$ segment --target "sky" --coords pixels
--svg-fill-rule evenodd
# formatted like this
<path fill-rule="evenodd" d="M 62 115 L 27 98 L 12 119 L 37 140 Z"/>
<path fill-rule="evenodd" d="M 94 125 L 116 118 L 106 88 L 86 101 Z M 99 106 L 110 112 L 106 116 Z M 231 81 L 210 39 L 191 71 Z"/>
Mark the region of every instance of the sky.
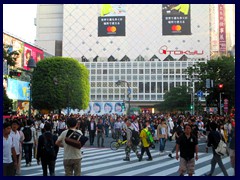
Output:
<path fill-rule="evenodd" d="M 9 33 L 9 34 L 26 42 L 33 43 L 35 39 L 36 35 L 36 27 L 34 24 L 34 18 L 36 18 L 37 8 L 37 4 L 3 4 L 3 28 L 4 32 Z"/>

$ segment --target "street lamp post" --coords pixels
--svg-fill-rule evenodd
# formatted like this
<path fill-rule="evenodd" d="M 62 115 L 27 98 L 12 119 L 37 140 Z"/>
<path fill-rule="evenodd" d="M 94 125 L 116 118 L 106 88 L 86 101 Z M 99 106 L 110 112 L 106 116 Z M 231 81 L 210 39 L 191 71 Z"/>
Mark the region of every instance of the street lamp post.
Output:
<path fill-rule="evenodd" d="M 126 83 L 128 88 L 127 90 L 128 92 L 127 96 L 128 98 L 128 116 L 130 113 L 130 102 L 131 96 L 130 98 L 131 90 L 130 83 L 124 80 L 118 80 L 116 83 L 117 86 L 121 85 L 121 83 Z"/>
<path fill-rule="evenodd" d="M 30 121 L 31 113 L 31 108 L 32 94 L 32 74 L 28 74 L 30 75 L 30 80 L 29 84 L 30 88 L 29 103 L 29 106 L 28 117 Z M 31 69 L 27 72 L 32 73 L 31 68 L 33 71 L 36 66 L 36 63 L 32 56 L 31 57 L 28 62 L 27 67 Z"/>

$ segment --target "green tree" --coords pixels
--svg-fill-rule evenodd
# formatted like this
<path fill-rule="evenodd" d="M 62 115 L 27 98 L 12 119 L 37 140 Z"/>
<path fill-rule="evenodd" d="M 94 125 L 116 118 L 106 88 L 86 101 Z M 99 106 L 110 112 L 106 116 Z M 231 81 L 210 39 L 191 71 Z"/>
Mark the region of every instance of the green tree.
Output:
<path fill-rule="evenodd" d="M 219 103 L 219 96 L 220 90 L 218 86 L 219 84 L 223 84 L 223 89 L 221 90 L 223 98 L 227 98 L 229 101 L 229 107 L 234 107 L 235 105 L 235 61 L 234 57 L 223 57 L 216 59 L 207 61 L 207 63 L 200 63 L 196 64 L 196 68 L 190 67 L 188 69 L 188 75 L 190 76 L 194 73 L 198 75 L 199 81 L 196 85 L 196 90 L 201 90 L 205 92 L 207 91 L 209 94 L 207 97 L 207 103 L 210 105 Z M 208 89 L 206 87 L 206 79 L 210 79 L 214 81 L 214 86 Z"/>
<path fill-rule="evenodd" d="M 60 57 L 50 57 L 38 62 L 37 66 L 34 70 L 32 76 L 32 102 L 33 108 L 41 110 L 41 109 L 45 109 L 52 110 L 66 108 L 68 107 L 74 109 L 85 109 L 88 107 L 89 101 L 90 86 L 89 83 L 89 73 L 87 68 L 76 60 L 72 58 Z"/>
<path fill-rule="evenodd" d="M 157 109 L 161 111 L 185 111 L 190 110 L 191 100 L 191 95 L 186 86 L 180 86 L 173 88 L 168 92 L 165 93 L 164 97 L 164 101 L 157 105 Z"/>
<path fill-rule="evenodd" d="M 3 88 L 3 114 L 5 115 L 10 113 L 8 113 L 10 108 L 11 109 L 12 109 L 12 105 L 13 101 L 10 99 L 8 97 L 6 93 L 6 91 L 4 87 Z"/>

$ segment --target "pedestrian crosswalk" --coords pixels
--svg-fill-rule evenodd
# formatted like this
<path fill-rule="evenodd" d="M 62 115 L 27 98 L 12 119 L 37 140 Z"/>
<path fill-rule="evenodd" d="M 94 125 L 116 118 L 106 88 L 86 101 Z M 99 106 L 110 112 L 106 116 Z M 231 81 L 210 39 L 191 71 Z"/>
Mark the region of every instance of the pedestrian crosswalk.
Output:
<path fill-rule="evenodd" d="M 123 149 L 119 149 L 118 151 L 113 151 L 109 148 L 91 148 L 87 147 L 82 149 L 83 153 L 83 157 L 81 165 L 82 176 L 179 176 L 178 172 L 179 162 L 174 158 L 168 158 L 168 151 L 163 155 L 159 156 L 159 151 L 156 149 L 152 149 L 151 152 L 153 159 L 152 161 L 146 161 L 147 155 L 144 156 L 141 163 L 133 152 L 131 153 L 130 162 L 128 162 L 121 160 L 125 157 L 125 153 Z M 195 172 L 194 176 L 200 176 L 210 171 L 212 154 L 210 153 L 199 153 L 199 159 L 196 163 L 195 168 Z M 37 165 L 36 159 L 33 159 L 32 166 L 28 167 L 24 167 L 25 163 L 25 160 L 22 160 L 21 176 L 42 176 L 42 172 L 41 165 Z M 58 158 L 56 162 L 55 171 L 55 176 L 64 176 L 63 157 L 63 150 L 61 147 L 58 154 Z M 226 168 L 229 175 L 233 176 L 234 172 L 230 164 L 230 157 L 223 157 L 223 163 Z M 220 169 L 217 164 L 214 174 L 214 176 L 223 176 Z"/>

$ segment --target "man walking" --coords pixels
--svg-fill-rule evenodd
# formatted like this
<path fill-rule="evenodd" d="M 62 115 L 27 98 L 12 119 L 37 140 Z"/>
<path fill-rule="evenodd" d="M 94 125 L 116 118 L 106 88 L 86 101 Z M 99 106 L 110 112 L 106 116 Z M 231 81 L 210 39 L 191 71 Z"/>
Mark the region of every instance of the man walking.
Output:
<path fill-rule="evenodd" d="M 224 166 L 222 161 L 221 156 L 216 153 L 215 150 L 217 148 L 218 142 L 219 142 L 221 138 L 221 134 L 217 131 L 216 130 L 218 125 L 214 122 L 211 122 L 210 125 L 210 132 L 208 136 L 208 141 L 206 149 L 206 152 L 208 152 L 208 147 L 212 146 L 213 157 L 211 161 L 211 169 L 209 173 L 204 175 L 208 176 L 212 176 L 214 172 L 217 162 L 222 171 L 224 175 L 224 176 L 228 176 L 228 174 Z M 222 140 L 224 139 L 223 137 Z"/>
<path fill-rule="evenodd" d="M 81 165 L 82 155 L 81 150 L 78 149 L 65 143 L 65 139 L 69 130 L 76 131 L 82 135 L 82 133 L 81 131 L 76 129 L 77 127 L 77 120 L 74 118 L 69 118 L 67 121 L 68 130 L 63 131 L 59 137 L 58 138 L 55 144 L 59 146 L 64 148 L 64 158 L 63 156 L 64 162 L 63 161 L 65 172 L 65 176 L 72 176 L 74 173 L 74 176 L 81 176 Z"/>
<path fill-rule="evenodd" d="M 147 141 L 147 131 L 149 131 L 150 126 L 150 122 L 149 124 L 148 120 L 144 126 L 144 129 L 141 130 L 140 136 L 142 144 L 141 150 L 141 154 L 139 158 L 139 161 L 141 161 L 143 156 L 146 150 L 146 152 L 148 157 L 147 161 L 152 161 L 152 158 L 149 148 L 151 144 Z"/>
<path fill-rule="evenodd" d="M 3 176 L 15 176 L 15 170 L 17 166 L 17 159 L 16 152 L 14 146 L 13 138 L 10 135 L 11 129 L 11 125 L 9 122 L 5 122 L 4 124 L 3 122 Z"/>
<path fill-rule="evenodd" d="M 47 168 L 49 168 L 50 177 L 51 176 L 55 176 L 55 165 L 59 148 L 55 143 L 57 139 L 57 136 L 52 134 L 51 129 L 51 124 L 49 123 L 45 123 L 44 127 L 45 131 L 44 134 L 39 136 L 38 142 L 37 159 L 37 164 L 40 165 L 40 161 L 41 161 L 43 172 L 43 176 L 47 176 L 48 172 L 47 173 Z"/>
<path fill-rule="evenodd" d="M 140 158 L 140 154 L 139 156 L 137 149 L 137 145 L 132 142 L 132 139 L 131 141 L 133 133 L 131 132 L 133 131 L 130 120 L 127 120 L 126 123 L 127 128 L 126 129 L 126 135 L 127 141 L 125 150 L 126 158 L 122 160 L 126 161 L 130 161 L 130 153 L 132 149 L 133 151 L 137 156 L 139 158 Z"/>
<path fill-rule="evenodd" d="M 177 161 L 179 158 L 179 154 L 178 153 L 180 149 L 180 164 L 179 169 L 180 177 L 181 175 L 182 177 L 187 170 L 188 175 L 191 176 L 194 174 L 195 167 L 195 160 L 198 160 L 198 140 L 195 136 L 191 134 L 191 126 L 187 124 L 184 127 L 184 134 L 183 134 L 178 138 L 176 146 L 176 157 Z M 195 154 L 195 159 L 194 161 L 194 152 Z"/>

